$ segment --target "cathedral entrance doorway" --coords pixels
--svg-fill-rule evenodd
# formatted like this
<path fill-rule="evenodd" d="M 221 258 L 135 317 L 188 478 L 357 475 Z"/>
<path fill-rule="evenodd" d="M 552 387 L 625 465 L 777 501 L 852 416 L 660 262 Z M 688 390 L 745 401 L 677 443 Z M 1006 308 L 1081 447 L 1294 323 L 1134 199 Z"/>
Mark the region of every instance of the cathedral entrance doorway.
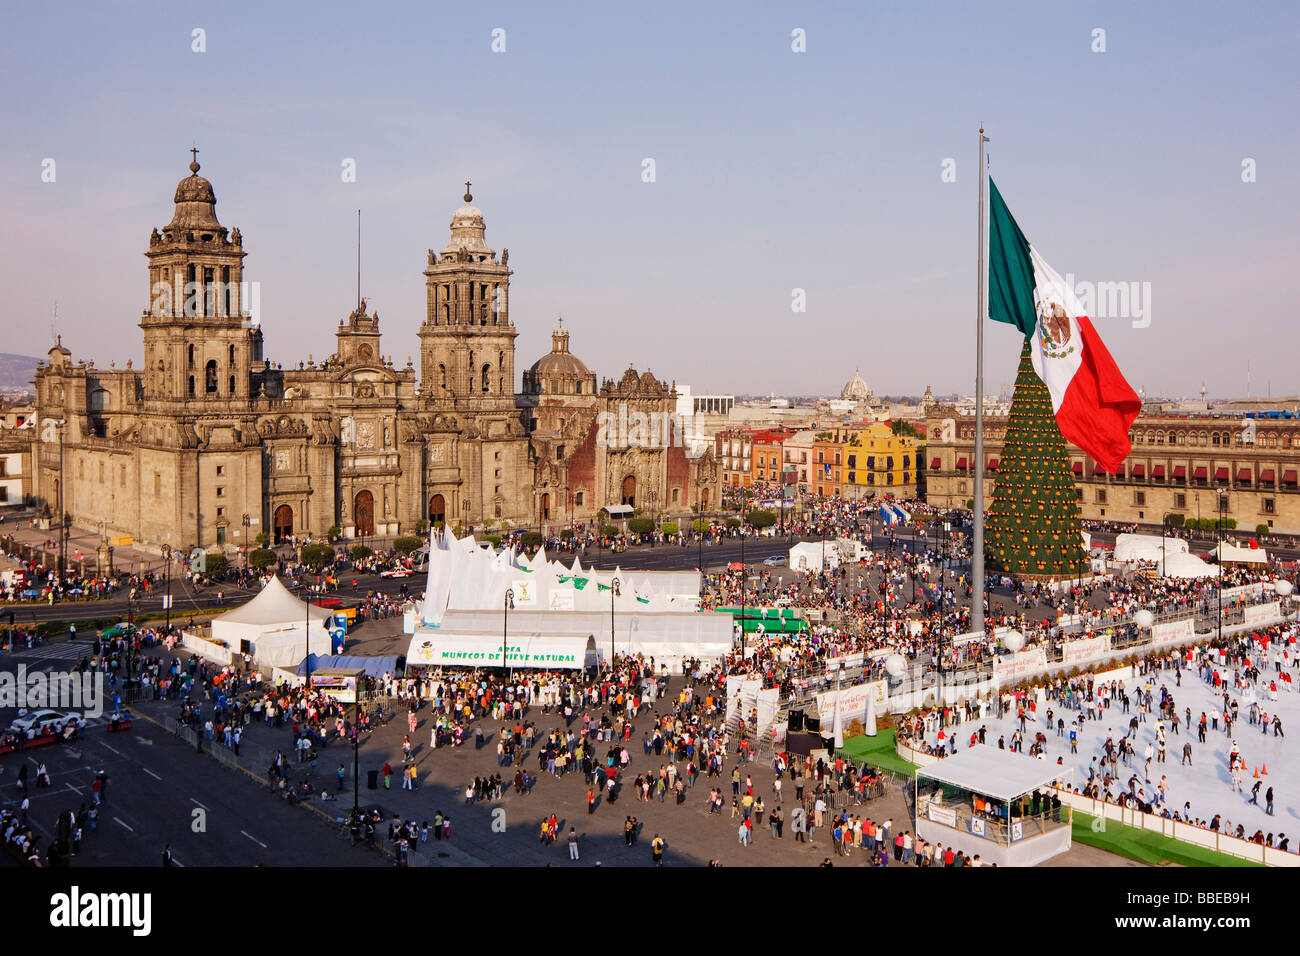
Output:
<path fill-rule="evenodd" d="M 429 506 L 429 519 L 431 526 L 436 527 L 445 525 L 445 511 L 446 509 L 444 495 L 438 494 L 431 498 Z"/>
<path fill-rule="evenodd" d="M 374 536 L 374 501 L 372 493 L 365 489 L 357 494 L 354 501 L 355 531 L 357 536 L 365 537 Z"/>
<path fill-rule="evenodd" d="M 274 541 L 277 545 L 284 543 L 293 535 L 293 515 L 292 508 L 287 505 L 282 505 L 276 508 L 273 518 Z"/>
<path fill-rule="evenodd" d="M 634 475 L 629 475 L 624 478 L 622 486 L 622 496 L 621 503 L 635 508 L 636 484 L 636 479 Z"/>

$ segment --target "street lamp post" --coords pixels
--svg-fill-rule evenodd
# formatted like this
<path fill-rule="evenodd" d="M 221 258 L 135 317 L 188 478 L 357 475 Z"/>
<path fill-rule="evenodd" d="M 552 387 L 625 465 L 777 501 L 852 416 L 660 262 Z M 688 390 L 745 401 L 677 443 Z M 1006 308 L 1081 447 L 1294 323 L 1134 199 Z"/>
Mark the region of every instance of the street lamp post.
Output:
<path fill-rule="evenodd" d="M 246 571 L 248 568 L 248 542 L 251 522 L 250 514 L 244 513 L 241 520 L 243 528 L 244 566 Z"/>
<path fill-rule="evenodd" d="M 166 614 L 166 631 L 170 636 L 170 616 L 171 604 L 170 577 L 170 565 L 172 550 L 169 544 L 164 544 L 162 549 L 165 565 L 166 593 L 164 602 Z"/>
<path fill-rule="evenodd" d="M 508 613 L 514 606 L 514 592 L 512 588 L 507 588 L 504 594 L 503 605 L 503 631 L 502 664 L 503 669 L 507 669 L 508 641 Z"/>
<path fill-rule="evenodd" d="M 359 820 L 359 720 L 361 688 L 359 686 L 357 697 L 354 706 L 354 719 L 352 728 L 353 758 L 354 756 L 353 775 L 354 804 L 353 811 L 353 818 Z"/>
<path fill-rule="evenodd" d="M 619 596 L 621 592 L 620 588 L 621 584 L 619 577 L 615 576 L 611 580 L 610 592 L 611 598 L 611 653 L 610 664 L 612 669 L 614 664 L 614 660 L 616 655 L 615 640 L 615 598 Z"/>
<path fill-rule="evenodd" d="M 1218 575 L 1217 583 L 1218 587 L 1218 615 L 1217 632 L 1218 640 L 1221 645 L 1222 639 L 1223 611 L 1222 602 L 1224 561 L 1223 542 L 1223 535 L 1224 515 L 1226 508 L 1226 490 L 1221 488 L 1217 492 L 1218 520 L 1218 544 L 1217 553 Z"/>

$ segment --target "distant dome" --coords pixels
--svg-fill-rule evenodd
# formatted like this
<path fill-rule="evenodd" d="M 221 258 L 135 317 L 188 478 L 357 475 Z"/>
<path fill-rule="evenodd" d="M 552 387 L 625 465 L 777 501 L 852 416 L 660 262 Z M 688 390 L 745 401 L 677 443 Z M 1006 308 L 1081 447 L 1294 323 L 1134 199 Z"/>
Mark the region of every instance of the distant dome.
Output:
<path fill-rule="evenodd" d="M 842 389 L 840 397 L 843 400 L 859 402 L 868 402 L 874 399 L 874 394 L 855 369 L 855 375 Z"/>
<path fill-rule="evenodd" d="M 198 175 L 200 164 L 196 160 L 190 164 L 191 175 L 178 183 L 173 202 L 204 202 L 212 204 L 216 202 L 215 195 L 210 181 Z"/>

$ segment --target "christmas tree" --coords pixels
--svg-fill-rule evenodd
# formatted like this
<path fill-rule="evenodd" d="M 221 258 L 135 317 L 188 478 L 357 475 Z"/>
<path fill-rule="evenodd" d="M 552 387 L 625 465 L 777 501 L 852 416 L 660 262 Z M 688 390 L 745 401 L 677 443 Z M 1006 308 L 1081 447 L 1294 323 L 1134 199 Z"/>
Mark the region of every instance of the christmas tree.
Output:
<path fill-rule="evenodd" d="M 1081 516 L 1065 441 L 1056 423 L 1049 390 L 1033 369 L 1028 338 L 1023 347 L 992 504 L 986 525 L 985 560 L 990 570 L 1017 577 L 1040 579 L 1067 579 L 1081 576 L 1090 570 L 1081 535 Z"/>

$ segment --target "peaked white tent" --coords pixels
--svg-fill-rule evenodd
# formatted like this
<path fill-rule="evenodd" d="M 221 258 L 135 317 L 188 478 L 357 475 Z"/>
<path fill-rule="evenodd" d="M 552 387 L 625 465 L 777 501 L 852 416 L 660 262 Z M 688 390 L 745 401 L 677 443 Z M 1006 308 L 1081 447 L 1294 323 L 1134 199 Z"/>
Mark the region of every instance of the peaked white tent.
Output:
<path fill-rule="evenodd" d="M 1224 543 L 1221 547 L 1217 547 L 1211 551 L 1210 555 L 1223 564 L 1232 564 L 1236 563 L 1249 564 L 1267 564 L 1269 560 L 1267 551 L 1262 548 L 1253 548 Z"/>
<path fill-rule="evenodd" d="M 333 613 L 327 609 L 310 605 L 292 595 L 277 577 L 272 577 L 259 594 L 246 604 L 214 619 L 212 623 L 212 638 L 223 643 L 234 653 L 249 653 L 258 664 L 264 666 L 294 667 L 309 653 L 324 656 L 332 653 L 328 624 Z"/>

